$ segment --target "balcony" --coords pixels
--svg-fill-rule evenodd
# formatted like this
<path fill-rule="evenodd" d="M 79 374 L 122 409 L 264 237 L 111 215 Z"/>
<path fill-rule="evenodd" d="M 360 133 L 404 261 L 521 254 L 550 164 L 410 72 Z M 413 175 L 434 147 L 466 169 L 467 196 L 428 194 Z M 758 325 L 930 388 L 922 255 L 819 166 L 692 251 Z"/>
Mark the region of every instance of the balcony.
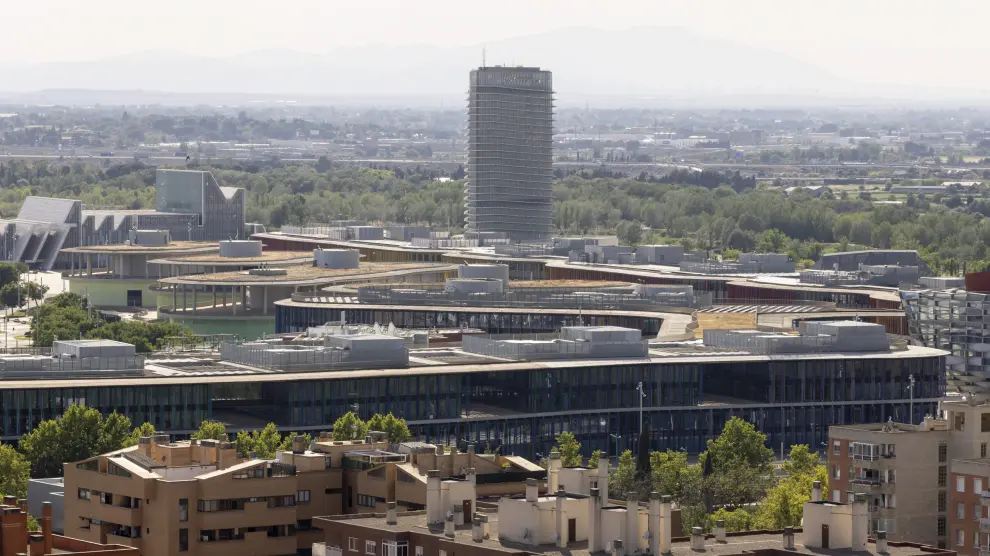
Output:
<path fill-rule="evenodd" d="M 990 490 L 984 490 L 980 492 L 980 494 L 981 498 L 985 501 L 990 500 Z"/>
<path fill-rule="evenodd" d="M 980 531 L 983 532 L 990 532 L 990 518 L 982 518 L 979 520 L 980 526 Z"/>
<path fill-rule="evenodd" d="M 881 480 L 879 477 L 873 478 L 859 477 L 857 478 L 853 478 L 850 482 L 851 484 L 864 485 L 873 487 L 877 487 L 881 485 Z"/>

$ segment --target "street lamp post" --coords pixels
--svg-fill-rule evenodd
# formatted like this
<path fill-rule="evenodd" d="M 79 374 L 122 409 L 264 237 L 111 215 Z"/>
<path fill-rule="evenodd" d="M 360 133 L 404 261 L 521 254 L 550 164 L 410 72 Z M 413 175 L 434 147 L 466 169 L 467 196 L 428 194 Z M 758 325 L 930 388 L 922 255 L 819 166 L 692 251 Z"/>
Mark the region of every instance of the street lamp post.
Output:
<path fill-rule="evenodd" d="M 909 375 L 909 384 L 908 386 L 910 398 L 909 405 L 909 423 L 914 425 L 913 410 L 913 393 L 915 382 L 914 378 L 913 373 Z"/>
<path fill-rule="evenodd" d="M 615 442 L 615 451 L 616 463 L 616 467 L 618 467 L 619 449 L 619 443 L 621 436 L 617 434 L 610 434 L 610 436 Z"/>
<path fill-rule="evenodd" d="M 646 396 L 643 386 L 643 382 L 640 381 L 637 386 L 637 390 L 640 394 L 639 401 L 639 434 L 642 435 L 643 429 L 643 400 Z"/>

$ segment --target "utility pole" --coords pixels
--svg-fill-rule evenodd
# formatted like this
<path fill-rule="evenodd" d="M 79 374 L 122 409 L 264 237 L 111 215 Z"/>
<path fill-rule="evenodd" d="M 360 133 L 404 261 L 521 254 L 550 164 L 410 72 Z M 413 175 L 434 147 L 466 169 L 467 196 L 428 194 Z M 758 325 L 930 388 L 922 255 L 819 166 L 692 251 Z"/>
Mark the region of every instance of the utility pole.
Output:
<path fill-rule="evenodd" d="M 643 400 L 646 396 L 646 395 L 643 389 L 643 384 L 641 380 L 637 385 L 637 390 L 640 394 L 639 403 L 639 434 L 642 435 L 643 429 Z"/>
<path fill-rule="evenodd" d="M 913 391 L 915 383 L 913 373 L 909 375 L 909 383 L 908 387 L 910 396 L 909 409 L 909 423 L 914 425 L 913 410 Z"/>

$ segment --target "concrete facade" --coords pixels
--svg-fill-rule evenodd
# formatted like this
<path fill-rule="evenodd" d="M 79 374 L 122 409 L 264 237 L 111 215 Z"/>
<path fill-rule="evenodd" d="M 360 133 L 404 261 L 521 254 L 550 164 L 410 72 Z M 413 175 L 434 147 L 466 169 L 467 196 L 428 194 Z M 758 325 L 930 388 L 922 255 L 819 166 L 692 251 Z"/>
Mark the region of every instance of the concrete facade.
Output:
<path fill-rule="evenodd" d="M 551 239 L 552 226 L 553 96 L 551 72 L 529 67 L 483 67 L 471 71 L 468 107 L 468 158 L 465 220 L 468 232 L 481 233 L 491 232 L 504 234 L 510 239 L 521 242 L 548 243 Z"/>

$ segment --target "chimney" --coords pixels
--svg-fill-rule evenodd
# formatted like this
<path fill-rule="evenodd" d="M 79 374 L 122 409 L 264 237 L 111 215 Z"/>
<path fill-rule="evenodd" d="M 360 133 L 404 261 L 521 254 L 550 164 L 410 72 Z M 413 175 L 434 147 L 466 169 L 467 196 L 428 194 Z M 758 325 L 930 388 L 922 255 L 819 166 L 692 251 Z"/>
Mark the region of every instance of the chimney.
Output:
<path fill-rule="evenodd" d="M 672 522 L 673 517 L 672 512 L 672 497 L 669 495 L 663 495 L 661 499 L 660 514 L 660 527 L 659 548 L 660 554 L 666 554 L 671 552 Z"/>
<path fill-rule="evenodd" d="M 397 517 L 396 502 L 392 501 L 387 502 L 386 509 L 386 524 L 391 525 L 397 525 Z"/>
<path fill-rule="evenodd" d="M 876 532 L 876 552 L 879 554 L 888 554 L 888 550 L 887 535 L 886 531 L 881 530 Z"/>
<path fill-rule="evenodd" d="M 714 535 L 716 543 L 725 543 L 726 541 L 725 520 L 716 520 L 714 530 Z"/>
<path fill-rule="evenodd" d="M 449 538 L 453 538 L 455 535 L 455 525 L 454 520 L 452 515 L 445 519 L 444 524 L 444 535 Z"/>
<path fill-rule="evenodd" d="M 785 527 L 783 534 L 783 548 L 787 550 L 795 550 L 794 529 L 791 527 Z"/>
<path fill-rule="evenodd" d="M 472 540 L 475 542 L 483 542 L 483 531 L 480 518 L 476 516 L 473 520 L 472 525 Z"/>
<path fill-rule="evenodd" d="M 41 530 L 44 541 L 44 554 L 52 554 L 53 551 L 52 522 L 53 509 L 51 501 L 44 501 L 42 504 Z"/>
<path fill-rule="evenodd" d="M 701 527 L 692 527 L 691 541 L 691 549 L 697 551 L 705 551 L 705 537 L 703 531 Z"/>
<path fill-rule="evenodd" d="M 608 476 L 609 466 L 609 462 L 607 454 L 603 453 L 600 456 L 598 468 L 598 488 L 601 494 L 600 498 L 602 507 L 608 506 L 609 500 L 609 480 Z"/>
<path fill-rule="evenodd" d="M 612 542 L 613 548 L 613 552 L 614 556 L 625 556 L 625 552 L 622 539 L 617 539 Z"/>
<path fill-rule="evenodd" d="M 24 514 L 28 514 L 28 503 L 27 499 L 18 499 L 18 505 L 20 509 Z"/>
<path fill-rule="evenodd" d="M 811 502 L 822 502 L 822 485 L 820 481 L 813 481 L 813 487 L 811 495 Z"/>
<path fill-rule="evenodd" d="M 640 536 L 638 515 L 639 501 L 638 493 L 627 493 L 626 524 L 626 529 L 624 541 L 627 551 L 631 554 L 637 551 Z"/>
<path fill-rule="evenodd" d="M 661 520 L 660 516 L 661 500 L 660 494 L 654 491 L 650 493 L 648 526 L 649 540 L 649 552 L 651 556 L 661 556 L 659 548 L 659 540 L 661 532 Z"/>
<path fill-rule="evenodd" d="M 465 469 L 465 478 L 473 484 L 476 485 L 477 483 L 477 478 L 476 469 L 474 467 Z"/>
<path fill-rule="evenodd" d="M 151 448 L 153 437 L 151 436 L 143 436 L 139 438 L 139 451 L 144 455 L 150 457 L 151 455 Z"/>
<path fill-rule="evenodd" d="M 526 482 L 526 489 L 525 498 L 527 502 L 535 503 L 538 499 L 538 489 L 537 480 L 533 478 L 529 478 Z"/>
<path fill-rule="evenodd" d="M 566 498 L 566 492 L 562 489 L 558 489 L 556 492 L 556 535 L 557 547 L 564 548 L 567 544 L 567 531 L 565 527 L 566 519 L 564 509 L 564 502 Z"/>
<path fill-rule="evenodd" d="M 467 454 L 474 455 L 476 452 L 476 448 L 474 443 L 469 443 L 467 446 Z"/>
<path fill-rule="evenodd" d="M 327 431 L 321 431 L 319 434 L 319 440 L 322 441 L 329 440 L 331 437 L 329 432 Z"/>
<path fill-rule="evenodd" d="M 441 495 L 441 482 L 439 470 L 429 470 L 427 473 L 427 509 L 428 525 L 435 524 L 443 522 L 444 515 L 443 513 Z"/>
<path fill-rule="evenodd" d="M 553 493 L 557 492 L 559 483 L 559 471 L 561 468 L 561 458 L 559 452 L 555 451 L 552 451 L 549 456 L 548 467 L 548 480 L 547 493 Z"/>
<path fill-rule="evenodd" d="M 856 493 L 852 507 L 852 520 L 851 543 L 851 551 L 865 551 L 867 542 L 868 532 L 869 518 L 866 499 L 866 495 L 862 493 Z"/>
<path fill-rule="evenodd" d="M 305 453 L 306 449 L 305 440 L 305 436 L 298 435 L 293 437 L 292 442 L 292 449 L 293 453 Z"/>
<path fill-rule="evenodd" d="M 490 533 L 489 516 L 486 514 L 476 514 L 476 516 L 480 521 L 482 532 L 482 539 L 487 539 L 490 537 Z"/>
<path fill-rule="evenodd" d="M 595 553 L 603 550 L 601 523 L 601 509 L 602 507 L 600 495 L 600 489 L 593 487 L 590 491 L 590 497 L 588 523 L 588 553 Z"/>
<path fill-rule="evenodd" d="M 10 507 L 16 506 L 16 497 L 14 496 L 6 495 L 4 496 L 3 497 L 3 505 L 8 506 L 12 506 Z"/>

